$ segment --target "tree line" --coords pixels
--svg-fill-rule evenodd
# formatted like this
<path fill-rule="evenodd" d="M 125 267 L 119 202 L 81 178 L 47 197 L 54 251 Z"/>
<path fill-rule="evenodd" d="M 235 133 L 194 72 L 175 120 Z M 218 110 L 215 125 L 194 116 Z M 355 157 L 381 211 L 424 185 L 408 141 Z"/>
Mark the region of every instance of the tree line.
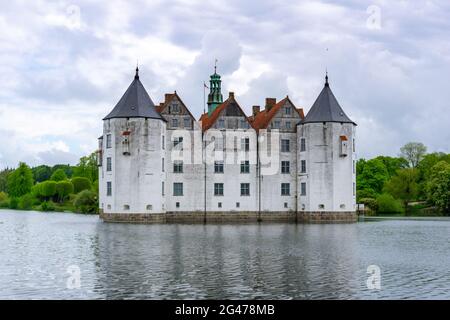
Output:
<path fill-rule="evenodd" d="M 6 168 L 0 172 L 0 208 L 5 208 L 27 210 L 52 211 L 71 211 L 85 213 L 98 213 L 98 170 L 96 158 L 96 154 L 93 153 L 88 156 L 82 157 L 76 166 L 64 165 L 56 165 L 52 167 L 45 165 L 30 167 L 25 163 L 21 162 L 16 169 L 12 169 Z"/>
<path fill-rule="evenodd" d="M 374 213 L 395 213 L 409 215 L 450 215 L 450 154 L 438 152 L 427 153 L 427 148 L 422 143 L 410 142 L 401 148 L 399 157 L 379 156 L 369 160 L 361 159 L 357 161 L 356 168 L 357 202 L 365 204 Z"/>

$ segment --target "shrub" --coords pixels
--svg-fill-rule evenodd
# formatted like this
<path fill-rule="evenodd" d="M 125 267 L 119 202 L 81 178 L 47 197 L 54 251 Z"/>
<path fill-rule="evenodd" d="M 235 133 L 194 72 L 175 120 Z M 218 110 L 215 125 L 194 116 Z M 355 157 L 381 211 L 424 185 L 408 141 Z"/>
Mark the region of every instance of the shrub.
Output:
<path fill-rule="evenodd" d="M 22 210 L 28 210 L 32 209 L 33 203 L 34 205 L 35 200 L 34 196 L 31 194 L 30 193 L 23 195 L 19 200 L 18 204 L 18 208 Z"/>
<path fill-rule="evenodd" d="M 359 200 L 359 202 L 364 204 L 365 206 L 374 211 L 377 211 L 378 209 L 378 204 L 376 199 L 372 198 L 363 198 Z"/>
<path fill-rule="evenodd" d="M 1 201 L 0 202 L 0 208 L 9 208 L 9 199 L 7 198 Z"/>
<path fill-rule="evenodd" d="M 9 208 L 12 209 L 16 209 L 18 208 L 19 202 L 18 198 L 11 198 L 9 202 Z"/>
<path fill-rule="evenodd" d="M 56 184 L 58 184 L 54 181 L 44 181 L 44 182 L 36 184 L 33 188 L 32 192 L 35 196 L 46 200 L 56 195 Z"/>
<path fill-rule="evenodd" d="M 75 197 L 74 203 L 75 209 L 82 213 L 97 213 L 98 211 L 98 203 L 97 196 L 94 191 L 89 190 L 85 190 L 81 192 Z"/>
<path fill-rule="evenodd" d="M 80 192 L 84 190 L 88 190 L 91 189 L 91 183 L 89 179 L 84 177 L 75 177 L 71 179 L 74 189 L 74 193 L 78 194 Z"/>
<path fill-rule="evenodd" d="M 47 212 L 51 211 L 55 211 L 55 206 L 53 202 L 51 201 L 46 201 L 41 204 L 41 210 Z"/>
<path fill-rule="evenodd" d="M 0 192 L 0 202 L 4 202 L 4 201 L 8 200 L 8 195 L 4 192 Z"/>
<path fill-rule="evenodd" d="M 377 197 L 378 212 L 381 213 L 399 213 L 403 212 L 404 209 L 402 205 L 401 201 L 395 199 L 392 195 L 388 194 L 381 194 L 381 195 Z"/>
<path fill-rule="evenodd" d="M 56 183 L 56 193 L 59 202 L 63 202 L 74 190 L 74 188 L 73 184 L 69 181 L 68 180 L 66 181 L 61 181 Z"/>

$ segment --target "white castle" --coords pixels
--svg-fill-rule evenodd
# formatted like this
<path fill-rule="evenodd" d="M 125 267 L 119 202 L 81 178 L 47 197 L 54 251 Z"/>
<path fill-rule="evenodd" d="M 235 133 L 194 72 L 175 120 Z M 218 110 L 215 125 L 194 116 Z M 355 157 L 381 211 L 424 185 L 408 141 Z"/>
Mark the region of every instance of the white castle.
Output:
<path fill-rule="evenodd" d="M 330 89 L 327 74 L 324 87 L 305 117 L 302 108 L 297 108 L 287 96 L 278 102 L 273 98 L 267 98 L 264 109 L 254 105 L 250 117 L 246 116 L 231 91 L 226 101 L 222 99 L 220 75 L 215 72 L 211 75 L 208 99 L 208 109 L 197 122 L 177 93 L 166 94 L 164 102 L 155 107 L 139 78 L 139 71 L 137 67 L 134 79 L 116 106 L 103 120 L 103 134 L 99 139 L 98 163 L 99 167 L 99 194 L 100 216 L 104 221 L 149 223 L 156 222 L 235 222 L 240 221 L 349 222 L 356 220 L 355 183 L 355 124 L 344 112 Z"/>

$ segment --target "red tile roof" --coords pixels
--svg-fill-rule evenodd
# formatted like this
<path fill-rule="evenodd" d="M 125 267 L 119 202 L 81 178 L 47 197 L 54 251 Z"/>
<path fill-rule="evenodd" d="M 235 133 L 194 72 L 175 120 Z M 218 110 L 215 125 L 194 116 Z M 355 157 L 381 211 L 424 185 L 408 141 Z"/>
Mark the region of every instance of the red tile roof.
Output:
<path fill-rule="evenodd" d="M 290 103 L 298 113 L 301 119 L 304 119 L 304 113 L 302 108 L 296 108 L 295 106 L 289 98 L 290 97 L 286 96 L 287 97 L 281 100 L 277 103 L 268 111 L 266 109 L 257 113 L 256 115 L 252 117 L 252 124 L 254 128 L 258 130 L 267 128 L 270 123 L 272 119 L 282 106 L 284 106 L 286 102 L 290 102 Z"/>
<path fill-rule="evenodd" d="M 211 114 L 209 117 L 207 113 L 202 114 L 199 120 L 201 123 L 202 127 L 202 131 L 204 132 L 209 129 L 214 125 L 222 111 L 226 109 L 232 102 L 234 102 L 241 112 L 251 127 L 253 127 L 251 122 L 237 102 L 238 101 L 235 101 L 234 97 L 229 97 L 228 99 L 218 106 L 216 108 Z"/>

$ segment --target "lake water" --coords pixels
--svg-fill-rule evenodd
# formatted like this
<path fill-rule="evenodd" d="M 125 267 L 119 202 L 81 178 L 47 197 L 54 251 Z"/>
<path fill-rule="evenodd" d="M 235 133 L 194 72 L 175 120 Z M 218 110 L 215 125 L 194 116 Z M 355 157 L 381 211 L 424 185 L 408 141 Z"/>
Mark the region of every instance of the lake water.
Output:
<path fill-rule="evenodd" d="M 450 221 L 381 221 L 350 224 L 309 225 L 279 224 L 213 225 L 136 225 L 103 223 L 97 217 L 62 213 L 46 213 L 0 210 L 0 299 L 238 299 L 450 299 Z M 369 276 L 366 269 L 370 264 L 379 266 L 381 273 L 381 290 L 368 289 L 366 283 Z M 75 279 L 79 269 L 80 287 Z"/>

